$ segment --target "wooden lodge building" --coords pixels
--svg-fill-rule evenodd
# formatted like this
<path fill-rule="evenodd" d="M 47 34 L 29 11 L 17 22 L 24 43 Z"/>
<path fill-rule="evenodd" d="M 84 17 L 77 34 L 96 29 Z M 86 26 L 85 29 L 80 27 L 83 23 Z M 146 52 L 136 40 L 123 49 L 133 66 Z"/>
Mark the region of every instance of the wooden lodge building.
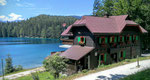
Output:
<path fill-rule="evenodd" d="M 76 71 L 78 65 L 82 66 L 82 69 L 92 69 L 99 66 L 100 65 L 105 64 L 109 64 L 113 63 L 126 59 L 134 58 L 138 56 L 137 55 L 141 56 L 141 44 L 140 42 L 142 33 L 147 33 L 147 31 L 146 30 L 136 23 L 128 19 L 128 15 L 122 15 L 118 16 L 113 16 L 101 17 L 87 16 L 83 16 L 82 19 L 75 21 L 74 24 L 71 25 L 60 35 L 69 37 L 68 40 L 63 40 L 63 43 L 67 44 L 73 44 L 71 48 L 68 49 L 64 52 L 59 55 L 69 59 L 70 61 L 70 65 L 71 65 L 75 66 L 71 68 L 74 68 Z"/>

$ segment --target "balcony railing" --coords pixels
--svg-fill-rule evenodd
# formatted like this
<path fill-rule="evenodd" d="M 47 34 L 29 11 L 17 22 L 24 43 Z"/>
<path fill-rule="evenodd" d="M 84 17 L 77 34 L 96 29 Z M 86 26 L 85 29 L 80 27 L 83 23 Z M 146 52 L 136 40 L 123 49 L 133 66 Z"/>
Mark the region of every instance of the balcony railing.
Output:
<path fill-rule="evenodd" d="M 64 44 L 73 45 L 73 39 L 61 39 L 63 45 Z"/>

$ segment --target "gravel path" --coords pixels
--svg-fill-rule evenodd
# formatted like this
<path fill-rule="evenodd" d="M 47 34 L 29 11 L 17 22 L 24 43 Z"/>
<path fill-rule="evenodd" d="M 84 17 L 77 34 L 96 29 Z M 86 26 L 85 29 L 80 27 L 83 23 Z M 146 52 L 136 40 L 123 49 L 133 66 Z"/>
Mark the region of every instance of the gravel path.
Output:
<path fill-rule="evenodd" d="M 19 77 L 25 76 L 37 71 L 44 71 L 44 68 L 42 67 L 34 69 L 31 70 L 18 73 L 6 76 L 5 75 L 5 80 L 6 78 L 9 79 L 15 79 Z M 0 80 L 2 80 L 2 77 L 0 77 Z"/>
<path fill-rule="evenodd" d="M 150 60 L 142 60 L 144 61 L 140 61 L 140 68 L 135 67 L 137 66 L 137 62 L 132 63 L 120 66 L 110 69 L 102 71 L 96 73 L 90 74 L 86 76 L 81 77 L 74 80 L 117 80 L 115 79 L 119 80 L 117 79 L 122 78 L 126 76 L 137 72 L 147 68 L 150 68 Z"/>

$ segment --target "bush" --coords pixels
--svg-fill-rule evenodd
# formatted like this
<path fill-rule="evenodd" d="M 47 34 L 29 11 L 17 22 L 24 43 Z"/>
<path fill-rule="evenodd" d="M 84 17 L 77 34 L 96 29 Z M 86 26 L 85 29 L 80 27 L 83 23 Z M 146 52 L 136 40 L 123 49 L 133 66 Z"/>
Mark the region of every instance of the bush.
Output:
<path fill-rule="evenodd" d="M 129 62 L 130 62 L 130 59 L 127 59 L 124 61 Z"/>
<path fill-rule="evenodd" d="M 89 70 L 85 69 L 81 71 L 84 73 L 89 72 L 87 71 Z"/>
<path fill-rule="evenodd" d="M 53 56 L 49 56 L 43 63 L 46 70 L 53 74 L 54 74 L 55 78 L 58 78 L 59 76 L 60 71 L 61 72 L 65 72 L 67 67 L 66 61 L 68 60 L 66 58 L 65 60 L 62 56 L 61 58 L 58 53 L 54 54 Z"/>
<path fill-rule="evenodd" d="M 16 66 L 15 65 L 14 70 L 17 71 L 23 70 L 23 67 L 20 65 Z"/>
<path fill-rule="evenodd" d="M 23 70 L 23 67 L 20 65 L 14 67 L 12 64 L 12 59 L 8 53 L 8 57 L 4 60 L 6 61 L 5 70 L 5 74 L 7 74 L 17 71 Z"/>
<path fill-rule="evenodd" d="M 37 72 L 35 73 L 31 73 L 33 80 L 39 80 L 39 77 Z"/>

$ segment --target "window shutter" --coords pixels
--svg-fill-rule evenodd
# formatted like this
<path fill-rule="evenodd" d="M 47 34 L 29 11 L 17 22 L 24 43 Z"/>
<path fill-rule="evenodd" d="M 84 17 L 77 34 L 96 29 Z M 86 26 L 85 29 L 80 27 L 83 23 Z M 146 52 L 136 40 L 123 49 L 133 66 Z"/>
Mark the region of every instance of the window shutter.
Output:
<path fill-rule="evenodd" d="M 136 40 L 138 40 L 138 36 L 136 36 Z"/>
<path fill-rule="evenodd" d="M 133 40 L 135 40 L 135 34 L 133 37 Z"/>
<path fill-rule="evenodd" d="M 122 36 L 122 40 L 124 43 L 124 36 Z"/>
<path fill-rule="evenodd" d="M 110 44 L 112 41 L 112 37 L 110 37 Z"/>
<path fill-rule="evenodd" d="M 106 36 L 105 38 L 105 43 L 109 42 L 108 41 L 108 38 Z"/>
<path fill-rule="evenodd" d="M 129 36 L 129 40 L 132 41 L 132 36 Z"/>
<path fill-rule="evenodd" d="M 106 62 L 107 58 L 107 53 L 105 53 L 104 58 L 104 62 Z"/>
<path fill-rule="evenodd" d="M 119 58 L 121 58 L 121 52 L 119 52 Z"/>
<path fill-rule="evenodd" d="M 99 42 L 101 45 L 101 38 L 99 38 Z"/>
<path fill-rule="evenodd" d="M 119 35 L 118 40 L 120 43 L 120 37 Z"/>
<path fill-rule="evenodd" d="M 80 41 L 80 37 L 78 37 L 78 44 Z"/>
<path fill-rule="evenodd" d="M 126 56 L 126 51 L 124 51 L 123 54 L 123 58 L 127 57 Z"/>
<path fill-rule="evenodd" d="M 100 66 L 101 62 L 101 55 L 99 55 L 99 60 L 98 61 Z"/>
<path fill-rule="evenodd" d="M 84 44 L 85 42 L 85 36 L 84 38 Z"/>
<path fill-rule="evenodd" d="M 117 42 L 117 37 L 115 37 L 114 42 Z"/>

